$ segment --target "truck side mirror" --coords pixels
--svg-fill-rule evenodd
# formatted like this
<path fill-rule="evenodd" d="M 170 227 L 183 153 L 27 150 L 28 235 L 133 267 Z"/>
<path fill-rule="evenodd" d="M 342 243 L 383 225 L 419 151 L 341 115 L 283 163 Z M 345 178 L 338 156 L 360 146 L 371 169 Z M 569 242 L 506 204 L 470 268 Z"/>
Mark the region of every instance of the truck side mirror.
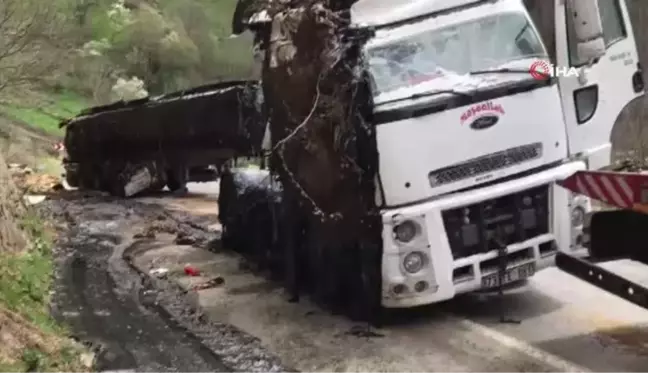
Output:
<path fill-rule="evenodd" d="M 578 60 L 585 62 L 590 62 L 603 56 L 606 52 L 606 48 L 603 31 L 602 22 L 597 1 L 567 0 L 568 21 L 572 23 L 575 36 Z"/>

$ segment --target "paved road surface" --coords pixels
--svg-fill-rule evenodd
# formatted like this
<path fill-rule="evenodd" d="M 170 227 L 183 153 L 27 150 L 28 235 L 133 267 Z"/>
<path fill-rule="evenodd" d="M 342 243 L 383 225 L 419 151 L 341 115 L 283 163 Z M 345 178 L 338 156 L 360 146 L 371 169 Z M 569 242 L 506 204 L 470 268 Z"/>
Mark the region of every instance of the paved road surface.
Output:
<path fill-rule="evenodd" d="M 567 362 L 595 371 L 645 371 L 648 367 L 648 310 L 642 309 L 604 292 L 554 268 L 550 268 L 539 273 L 529 282 L 528 286 L 506 295 L 503 301 L 510 317 L 521 320 L 521 324 L 503 324 L 498 321 L 498 302 L 490 296 L 465 296 L 434 308 L 448 315 L 448 318 L 430 317 L 429 322 L 437 331 L 470 330 L 479 335 L 485 336 L 489 343 L 505 345 L 528 351 L 543 359 Z M 178 203 L 189 208 L 216 214 L 217 183 L 191 184 L 190 191 L 195 196 Z M 648 281 L 648 273 L 642 273 L 635 263 L 623 261 L 606 264 L 608 268 L 635 278 L 642 277 Z M 399 341 L 404 344 L 393 349 L 408 351 L 407 341 Z M 417 320 L 420 328 L 424 328 L 426 321 Z M 420 350 L 421 346 L 410 346 L 412 351 Z M 411 343 L 420 343 L 421 339 L 413 338 Z M 444 337 L 437 333 L 434 338 Z M 488 370 L 498 370 L 493 366 Z"/>

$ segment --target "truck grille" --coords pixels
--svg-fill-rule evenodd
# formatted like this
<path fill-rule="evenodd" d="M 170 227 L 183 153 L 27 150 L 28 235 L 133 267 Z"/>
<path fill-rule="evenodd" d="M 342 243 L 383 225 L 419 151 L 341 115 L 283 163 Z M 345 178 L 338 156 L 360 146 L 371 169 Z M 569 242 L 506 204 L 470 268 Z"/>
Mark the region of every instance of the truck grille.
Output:
<path fill-rule="evenodd" d="M 428 175 L 431 187 L 434 187 L 453 182 L 477 176 L 539 158 L 542 156 L 542 143 L 533 143 L 535 144 L 526 145 L 505 150 L 469 160 L 458 164 L 433 171 Z"/>
<path fill-rule="evenodd" d="M 505 245 L 523 241 L 549 232 L 549 187 L 546 185 L 539 187 L 471 205 L 444 211 L 442 215 L 444 224 L 454 259 L 459 259 L 481 253 L 485 253 L 498 248 L 498 236 L 501 243 Z"/>

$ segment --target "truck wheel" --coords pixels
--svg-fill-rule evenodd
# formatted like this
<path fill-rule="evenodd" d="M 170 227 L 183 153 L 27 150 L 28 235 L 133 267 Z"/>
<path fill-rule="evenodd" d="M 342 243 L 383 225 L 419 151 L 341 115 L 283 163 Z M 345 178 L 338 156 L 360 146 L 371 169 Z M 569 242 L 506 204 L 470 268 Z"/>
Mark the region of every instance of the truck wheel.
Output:
<path fill-rule="evenodd" d="M 97 166 L 95 172 L 96 177 L 95 181 L 97 189 L 107 192 L 111 195 L 121 198 L 125 197 L 124 187 L 123 183 L 120 179 L 120 175 L 124 170 L 124 165 L 118 162 L 114 161 L 112 162 L 108 162 L 104 167 Z"/>
<path fill-rule="evenodd" d="M 171 192 L 187 192 L 186 182 L 187 184 L 187 169 L 183 167 L 179 168 L 171 169 L 167 171 L 167 186 Z"/>
<path fill-rule="evenodd" d="M 361 322 L 367 322 L 376 327 L 380 327 L 385 323 L 386 319 L 385 309 L 381 306 L 381 285 L 382 278 L 381 261 L 381 251 L 379 247 L 374 246 L 367 244 L 359 244 L 358 246 L 349 250 L 353 256 L 352 266 L 346 268 L 352 270 L 347 274 L 350 276 L 348 281 L 351 294 L 349 301 L 348 315 L 351 320 Z"/>
<path fill-rule="evenodd" d="M 82 163 L 78 165 L 78 169 L 76 173 L 78 185 L 79 189 L 86 190 L 98 190 L 97 179 L 98 175 L 93 164 L 89 163 Z"/>
<path fill-rule="evenodd" d="M 116 180 L 115 180 L 113 184 L 111 186 L 109 192 L 112 195 L 121 198 L 125 198 L 126 196 L 124 188 L 124 185 Z"/>
<path fill-rule="evenodd" d="M 162 191 L 162 189 L 166 186 L 163 184 L 156 184 L 152 186 L 151 185 L 150 191 L 155 193 L 158 192 Z"/>
<path fill-rule="evenodd" d="M 73 188 L 75 188 L 79 187 L 80 183 L 80 179 L 78 171 L 74 170 L 66 170 L 65 173 L 65 180 L 68 185 Z"/>
<path fill-rule="evenodd" d="M 229 232 L 233 229 L 232 228 L 225 225 L 222 225 L 221 240 L 222 246 L 233 251 L 236 251 L 234 250 L 235 244 L 233 235 Z"/>

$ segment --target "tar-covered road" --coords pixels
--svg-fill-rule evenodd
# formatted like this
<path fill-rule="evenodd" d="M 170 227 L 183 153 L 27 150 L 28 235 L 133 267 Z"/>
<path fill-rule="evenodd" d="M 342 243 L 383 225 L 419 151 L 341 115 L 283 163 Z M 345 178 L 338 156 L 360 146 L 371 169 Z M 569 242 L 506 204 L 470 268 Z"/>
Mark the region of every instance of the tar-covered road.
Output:
<path fill-rule="evenodd" d="M 123 203 L 107 202 L 100 198 L 80 198 L 68 200 L 55 200 L 46 202 L 43 208 L 53 215 L 64 233 L 57 245 L 56 252 L 58 268 L 52 307 L 55 317 L 68 324 L 76 337 L 92 346 L 97 352 L 96 362 L 98 370 L 177 371 L 231 371 L 220 359 L 194 338 L 157 311 L 154 305 L 146 303 L 146 294 L 150 291 L 137 273 L 130 269 L 120 257 L 123 246 L 130 237 L 133 228 L 156 212 L 150 208 L 148 214 L 140 208 Z"/>
<path fill-rule="evenodd" d="M 302 371 L 643 371 L 648 369 L 648 311 L 606 293 L 554 268 L 539 272 L 525 287 L 508 294 L 502 299 L 487 296 L 469 295 L 418 312 L 410 319 L 379 330 L 380 338 L 352 337 L 345 332 L 358 326 L 342 317 L 330 315 L 305 302 L 289 304 L 279 288 L 264 285 L 264 279 L 237 272 L 239 267 L 224 254 L 208 252 L 225 282 L 220 288 L 201 291 L 197 299 L 206 315 L 218 325 L 230 325 L 258 339 L 263 348 L 289 366 Z M 217 183 L 190 184 L 190 195 L 182 198 L 166 195 L 143 197 L 127 203 L 87 199 L 83 203 L 48 201 L 47 208 L 69 225 L 67 234 L 59 246 L 60 271 L 55 296 L 55 314 L 71 324 L 79 337 L 100 347 L 98 368 L 108 370 L 177 371 L 231 371 L 220 355 L 202 344 L 211 332 L 213 341 L 218 342 L 223 336 L 203 325 L 200 341 L 155 310 L 146 299 L 150 288 L 121 258 L 124 241 L 138 224 L 163 210 L 184 212 L 217 231 Z M 618 262 L 608 265 L 615 271 L 648 278 L 633 263 Z M 500 300 L 508 317 L 520 323 L 500 323 Z M 267 367 L 262 360 L 248 366 Z"/>

